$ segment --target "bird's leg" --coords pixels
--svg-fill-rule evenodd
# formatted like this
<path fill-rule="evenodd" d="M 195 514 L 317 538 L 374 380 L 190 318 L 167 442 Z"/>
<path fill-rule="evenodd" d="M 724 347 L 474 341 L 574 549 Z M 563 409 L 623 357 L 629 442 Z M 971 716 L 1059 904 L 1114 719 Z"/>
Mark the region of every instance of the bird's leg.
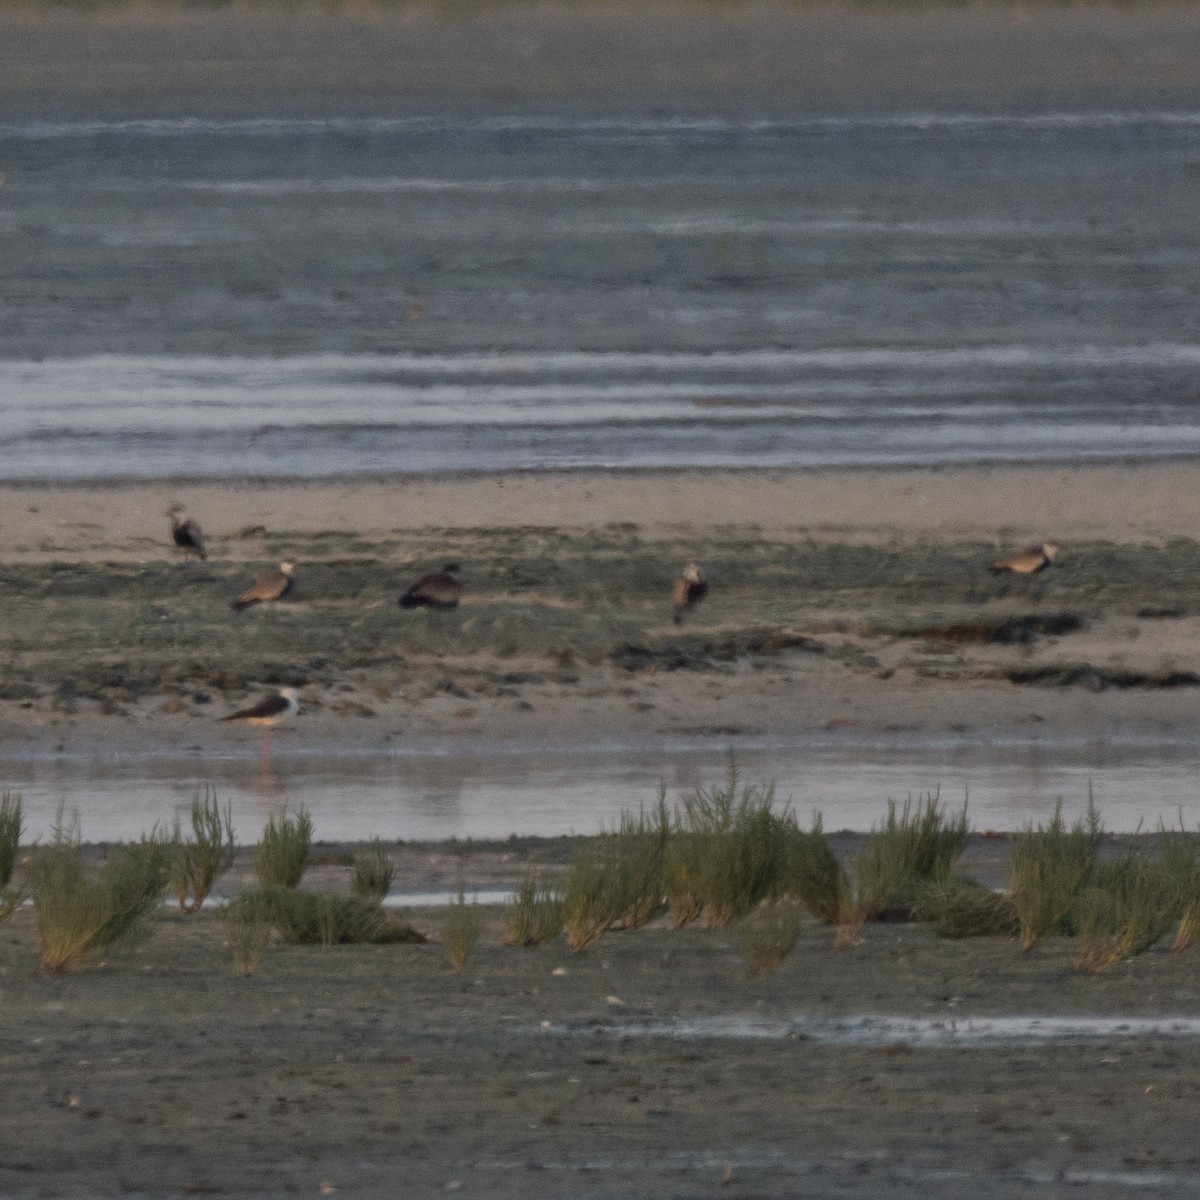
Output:
<path fill-rule="evenodd" d="M 270 750 L 270 745 L 271 727 L 267 726 L 264 731 L 262 751 L 262 761 L 261 768 L 264 775 L 269 774 L 271 769 Z"/>

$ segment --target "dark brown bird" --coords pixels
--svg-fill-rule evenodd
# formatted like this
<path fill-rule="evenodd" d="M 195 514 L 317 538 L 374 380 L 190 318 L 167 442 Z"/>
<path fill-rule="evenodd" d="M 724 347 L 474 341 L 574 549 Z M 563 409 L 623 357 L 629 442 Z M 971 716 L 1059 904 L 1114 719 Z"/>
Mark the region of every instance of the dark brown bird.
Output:
<path fill-rule="evenodd" d="M 684 614 L 695 606 L 708 593 L 708 584 L 699 565 L 692 561 L 685 567 L 681 575 L 675 582 L 673 588 L 674 618 L 676 624 L 682 623 Z"/>
<path fill-rule="evenodd" d="M 186 555 L 198 557 L 201 561 L 206 559 L 203 535 L 200 527 L 195 520 L 187 516 L 185 508 L 181 505 L 173 505 L 167 513 L 171 520 L 171 533 L 175 546 L 184 550 Z"/>
<path fill-rule="evenodd" d="M 296 563 L 289 559 L 281 562 L 278 570 L 262 577 L 230 604 L 233 609 L 239 610 L 261 603 L 272 603 L 279 600 L 289 592 L 293 585 Z"/>
<path fill-rule="evenodd" d="M 1028 546 L 1005 558 L 996 561 L 991 568 L 993 575 L 1008 572 L 1021 575 L 1027 575 L 1039 572 L 1051 565 L 1060 551 L 1060 546 L 1054 542 L 1045 543 Z"/>
<path fill-rule="evenodd" d="M 275 695 L 266 697 L 254 704 L 220 719 L 224 722 L 234 722 L 262 728 L 264 732 L 262 759 L 264 772 L 270 767 L 270 734 L 273 728 L 282 721 L 292 719 L 299 713 L 298 692 L 294 687 L 284 687 Z"/>
<path fill-rule="evenodd" d="M 459 567 L 457 563 L 449 563 L 441 570 L 425 574 L 409 587 L 399 599 L 399 605 L 403 608 L 425 607 L 440 610 L 450 609 L 458 606 L 462 591 L 462 584 L 458 577 Z"/>

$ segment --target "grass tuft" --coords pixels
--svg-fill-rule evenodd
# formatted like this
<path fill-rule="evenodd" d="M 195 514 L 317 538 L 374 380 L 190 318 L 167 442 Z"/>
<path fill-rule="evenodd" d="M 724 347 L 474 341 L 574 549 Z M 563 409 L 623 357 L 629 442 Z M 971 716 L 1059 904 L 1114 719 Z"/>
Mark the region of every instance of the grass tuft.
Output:
<path fill-rule="evenodd" d="M 1029 826 L 1013 837 L 1012 848 L 1010 894 L 1018 912 L 1022 950 L 1028 950 L 1043 937 L 1072 935 L 1076 929 L 1074 918 L 1081 895 L 1090 882 L 1096 867 L 1098 850 L 1103 836 L 1103 824 L 1090 798 L 1087 814 L 1068 829 L 1062 817 L 1060 799 L 1048 826 Z"/>
<path fill-rule="evenodd" d="M 313 831 L 313 818 L 302 808 L 296 815 L 290 815 L 285 812 L 277 820 L 274 815 L 269 818 L 259 842 L 254 851 L 254 865 L 259 884 L 265 889 L 277 887 L 294 888 L 299 884 L 309 856 Z"/>
<path fill-rule="evenodd" d="M 384 844 L 379 838 L 375 838 L 366 851 L 355 857 L 352 881 L 352 892 L 358 897 L 379 902 L 386 898 L 392 884 L 395 872 Z"/>
<path fill-rule="evenodd" d="M 192 841 L 186 841 L 176 818 L 171 869 L 171 885 L 183 913 L 192 915 L 201 908 L 217 877 L 233 866 L 234 844 L 230 805 L 220 808 L 215 789 L 207 786 L 195 794 L 191 807 Z"/>
<path fill-rule="evenodd" d="M 118 944 L 131 943 L 148 936 L 159 905 L 169 883 L 172 849 L 170 841 L 155 834 L 136 843 L 115 847 L 99 871 L 90 870 L 84 865 L 76 828 L 65 830 L 60 823 L 55 830 L 54 842 L 35 853 L 30 866 L 30 884 L 34 905 L 42 969 L 55 974 L 65 973 L 90 958 Z"/>
<path fill-rule="evenodd" d="M 261 963 L 270 942 L 272 927 L 270 905 L 263 893 L 257 891 L 244 894 L 221 909 L 220 916 L 226 927 L 235 974 L 245 977 L 254 974 Z"/>
<path fill-rule="evenodd" d="M 682 810 L 677 810 L 674 831 L 666 850 L 664 874 L 667 901 L 677 928 L 703 916 L 709 927 L 724 926 L 746 915 L 763 900 L 779 898 L 788 888 L 788 871 L 798 832 L 791 810 L 775 811 L 774 784 L 763 787 L 741 784 L 735 761 L 731 758 L 724 785 L 708 789 L 698 788 L 683 800 Z"/>
<path fill-rule="evenodd" d="M 1081 944 L 1076 969 L 1099 973 L 1154 946 L 1185 912 L 1189 899 L 1196 891 L 1194 850 L 1189 844 L 1164 833 L 1160 837 L 1158 858 L 1149 861 L 1133 849 L 1115 861 L 1098 863 L 1087 886 L 1081 893 L 1073 916 Z"/>
<path fill-rule="evenodd" d="M 0 795 L 0 889 L 7 888 L 12 879 L 17 860 L 20 841 L 23 831 L 22 797 L 20 793 L 12 793 L 6 789 Z"/>
<path fill-rule="evenodd" d="M 785 874 L 787 894 L 798 900 L 809 913 L 825 924 L 838 924 L 842 918 L 851 889 L 847 873 L 824 839 L 821 814 L 815 813 L 810 831 L 795 829 L 789 841 L 789 850 Z"/>
<path fill-rule="evenodd" d="M 564 924 L 570 948 L 574 953 L 589 946 L 611 927 L 630 929 L 640 927 L 661 914 L 664 904 L 664 863 L 672 827 L 661 790 L 658 805 L 651 813 L 622 814 L 617 829 L 582 844 L 573 859 L 563 887 Z"/>
<path fill-rule="evenodd" d="M 953 864 L 965 848 L 968 836 L 966 804 L 957 816 L 949 818 L 941 807 L 937 792 L 922 797 L 914 806 L 910 797 L 899 811 L 895 802 L 889 799 L 887 817 L 882 825 L 873 827 L 855 870 L 859 904 L 865 908 L 868 919 L 908 919 L 922 887 L 949 877 Z"/>
<path fill-rule="evenodd" d="M 23 829 L 22 796 L 5 790 L 0 795 L 0 923 L 11 916 L 26 898 L 24 889 L 12 884 L 13 875 L 19 855 L 19 847 Z"/>
<path fill-rule="evenodd" d="M 442 924 L 442 937 L 447 956 L 456 972 L 463 970 L 483 931 L 484 925 L 484 911 L 476 902 L 466 903 L 464 890 L 460 889 L 456 898 L 444 912 Z"/>
<path fill-rule="evenodd" d="M 557 880 L 541 878 L 535 871 L 529 871 L 522 875 L 513 898 L 505 907 L 505 933 L 502 944 L 517 946 L 530 946 L 543 944 L 558 936 L 564 928 L 566 917 L 563 892 Z"/>
<path fill-rule="evenodd" d="M 763 903 L 738 925 L 744 958 L 749 972 L 754 975 L 761 975 L 775 970 L 784 962 L 796 943 L 803 927 L 801 913 L 795 904 L 787 901 Z"/>

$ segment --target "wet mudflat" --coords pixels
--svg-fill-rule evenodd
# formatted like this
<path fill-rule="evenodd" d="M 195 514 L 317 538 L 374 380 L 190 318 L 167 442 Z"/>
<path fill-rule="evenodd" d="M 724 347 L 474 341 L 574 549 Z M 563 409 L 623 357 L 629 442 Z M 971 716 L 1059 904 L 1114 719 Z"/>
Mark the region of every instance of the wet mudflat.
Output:
<path fill-rule="evenodd" d="M 868 926 L 860 945 L 835 955 L 829 930 L 812 924 L 778 973 L 750 978 L 732 931 L 649 929 L 608 937 L 574 957 L 561 941 L 537 950 L 499 947 L 499 910 L 462 975 L 451 972 L 441 945 L 321 948 L 273 946 L 255 976 L 235 978 L 218 919 L 167 917 L 145 946 L 65 978 L 45 977 L 36 966 L 32 913 L 25 909 L 0 930 L 0 978 L 5 1014 L 1 1112 L 6 1144 L 0 1187 L 9 1196 L 101 1194 L 154 1195 L 410 1194 L 557 1195 L 962 1195 L 1056 1194 L 1074 1182 L 1098 1196 L 1193 1191 L 1200 1176 L 1194 1129 L 1200 1039 L 1141 1028 L 990 1044 L 925 1045 L 914 1036 L 854 1044 L 805 1036 L 805 1020 L 893 1014 L 930 1024 L 987 1016 L 1169 1017 L 1196 1011 L 1195 957 L 1157 950 L 1097 978 L 1073 972 L 1074 943 L 1050 941 L 1023 956 L 1012 940 L 941 941 L 917 926 Z M 731 1022 L 777 1023 L 793 1030 L 769 1039 L 718 1035 Z M 627 1037 L 622 1030 L 656 1021 L 664 1032 Z M 420 913 L 413 920 L 437 937 L 438 917 Z M 694 1022 L 698 1036 L 677 1037 L 679 1022 Z"/>

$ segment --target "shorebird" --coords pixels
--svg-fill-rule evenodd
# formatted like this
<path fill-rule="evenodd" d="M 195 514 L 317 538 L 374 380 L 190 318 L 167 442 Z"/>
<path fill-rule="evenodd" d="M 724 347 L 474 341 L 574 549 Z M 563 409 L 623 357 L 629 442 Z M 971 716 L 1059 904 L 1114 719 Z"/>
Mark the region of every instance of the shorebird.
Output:
<path fill-rule="evenodd" d="M 184 550 L 187 557 L 193 555 L 201 560 L 206 559 L 202 530 L 195 520 L 188 517 L 183 505 L 174 505 L 166 512 L 171 520 L 171 533 L 175 546 Z"/>
<path fill-rule="evenodd" d="M 272 603 L 281 599 L 293 586 L 296 563 L 292 560 L 286 559 L 280 563 L 278 571 L 270 573 L 260 578 L 238 598 L 231 602 L 231 607 L 238 611 L 259 603 Z"/>
<path fill-rule="evenodd" d="M 221 722 L 234 722 L 262 728 L 264 732 L 262 755 L 262 768 L 265 774 L 270 768 L 270 735 L 273 728 L 280 722 L 294 718 L 299 713 L 298 690 L 292 687 L 282 687 L 276 695 L 266 697 L 252 705 L 221 718 Z"/>
<path fill-rule="evenodd" d="M 425 607 L 437 610 L 451 609 L 458 606 L 462 591 L 462 584 L 458 577 L 459 567 L 457 563 L 449 563 L 441 570 L 425 574 L 409 587 L 397 602 L 403 608 Z"/>
<path fill-rule="evenodd" d="M 993 575 L 1008 572 L 1021 575 L 1030 575 L 1044 570 L 1054 561 L 1060 550 L 1060 546 L 1054 542 L 1047 542 L 1028 546 L 1005 558 L 996 561 L 991 568 Z"/>
<path fill-rule="evenodd" d="M 692 562 L 686 565 L 681 575 L 675 582 L 673 588 L 674 620 L 676 624 L 682 623 L 684 614 L 695 606 L 708 593 L 708 584 L 698 563 Z"/>

